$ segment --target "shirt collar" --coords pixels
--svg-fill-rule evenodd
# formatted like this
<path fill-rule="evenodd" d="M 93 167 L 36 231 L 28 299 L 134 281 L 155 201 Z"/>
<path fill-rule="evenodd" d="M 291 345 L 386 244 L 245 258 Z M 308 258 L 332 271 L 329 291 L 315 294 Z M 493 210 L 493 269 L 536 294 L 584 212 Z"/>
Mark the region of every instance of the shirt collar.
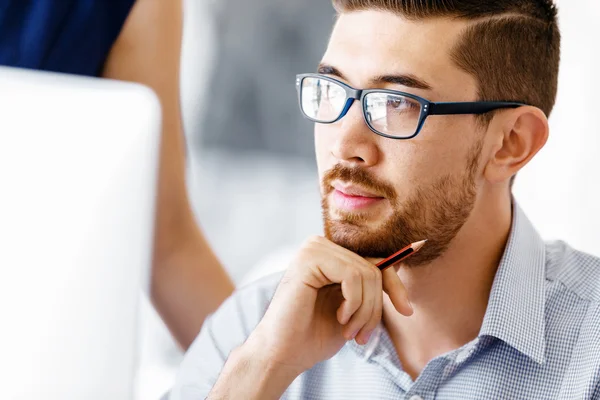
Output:
<path fill-rule="evenodd" d="M 503 256 L 501 260 L 493 283 L 487 308 L 479 336 L 489 336 L 496 337 L 540 364 L 545 362 L 545 320 L 544 316 L 545 304 L 545 244 L 533 226 L 517 203 L 513 201 L 513 217 L 511 230 Z"/>

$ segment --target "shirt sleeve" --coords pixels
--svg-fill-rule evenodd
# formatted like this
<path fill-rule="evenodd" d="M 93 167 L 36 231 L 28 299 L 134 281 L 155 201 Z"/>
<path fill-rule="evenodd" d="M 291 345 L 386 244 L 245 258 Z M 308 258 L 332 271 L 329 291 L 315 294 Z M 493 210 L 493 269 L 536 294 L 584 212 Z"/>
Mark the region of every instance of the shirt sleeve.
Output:
<path fill-rule="evenodd" d="M 262 318 L 274 293 L 282 274 L 278 273 L 238 290 L 222 304 L 220 308 L 206 320 L 199 335 L 188 350 L 180 367 L 175 385 L 170 394 L 170 400 L 205 400 L 216 381 L 231 351 L 243 343 Z"/>

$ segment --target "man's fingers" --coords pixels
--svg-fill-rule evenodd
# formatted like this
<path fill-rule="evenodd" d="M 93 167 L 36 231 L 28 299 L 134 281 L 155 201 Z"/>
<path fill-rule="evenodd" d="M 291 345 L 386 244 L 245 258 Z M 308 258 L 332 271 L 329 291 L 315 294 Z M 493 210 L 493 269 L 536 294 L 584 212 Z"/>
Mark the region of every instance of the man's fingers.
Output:
<path fill-rule="evenodd" d="M 401 313 L 405 315 L 411 315 L 413 311 L 408 300 L 405 289 L 399 278 L 391 268 L 382 273 L 370 263 L 321 237 L 312 237 L 307 240 L 301 253 L 294 264 L 297 268 L 292 268 L 288 271 L 292 274 L 299 273 L 301 277 L 300 281 L 318 291 L 324 287 L 333 284 L 340 284 L 343 300 L 336 313 L 337 321 L 343 326 L 343 334 L 346 339 L 356 339 L 357 343 L 363 344 L 367 342 L 371 334 L 381 320 L 382 306 L 382 289 L 387 292 L 396 308 Z"/>
<path fill-rule="evenodd" d="M 363 303 L 363 295 L 364 275 L 361 270 L 363 267 L 355 265 L 349 264 L 344 260 L 323 252 L 316 251 L 310 255 L 312 267 L 299 271 L 303 275 L 302 281 L 306 284 L 318 290 L 326 286 L 333 284 L 340 284 L 342 293 L 344 299 L 337 311 L 337 319 L 340 324 L 346 325 L 351 318 L 360 308 Z"/>
<path fill-rule="evenodd" d="M 407 292 L 405 288 L 393 267 L 390 267 L 383 271 L 383 290 L 389 295 L 390 299 L 398 312 L 406 316 L 412 315 L 414 311 L 409 301 Z"/>
<path fill-rule="evenodd" d="M 362 276 L 357 269 L 345 268 L 348 273 L 346 279 L 342 280 L 341 285 L 342 293 L 344 297 L 344 300 L 338 310 L 337 315 L 338 322 L 343 325 L 346 325 L 352 316 L 361 306 L 363 299 L 363 283 Z"/>
<path fill-rule="evenodd" d="M 375 271 L 371 265 L 366 265 L 366 268 L 361 269 L 362 277 L 362 303 L 357 311 L 353 314 L 351 319 L 346 325 L 343 330 L 344 337 L 350 339 L 361 336 L 367 336 L 374 327 L 369 325 L 372 320 L 377 298 L 382 292 L 381 280 L 379 271 Z"/>
<path fill-rule="evenodd" d="M 372 333 L 380 322 L 382 317 L 383 300 L 382 283 L 382 277 L 380 272 L 376 271 L 377 276 L 376 285 L 374 285 L 372 295 L 374 299 L 374 305 L 372 310 L 370 319 L 365 326 L 361 329 L 356 338 L 356 342 L 363 345 L 367 343 Z"/>

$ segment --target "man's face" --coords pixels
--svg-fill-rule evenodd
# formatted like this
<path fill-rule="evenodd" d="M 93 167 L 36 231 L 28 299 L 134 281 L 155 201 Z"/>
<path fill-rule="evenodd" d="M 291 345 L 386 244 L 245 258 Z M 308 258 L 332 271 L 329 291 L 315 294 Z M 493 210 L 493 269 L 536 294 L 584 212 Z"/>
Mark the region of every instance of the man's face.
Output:
<path fill-rule="evenodd" d="M 412 242 L 429 239 L 427 246 L 408 261 L 408 265 L 424 264 L 440 256 L 463 225 L 474 207 L 478 184 L 481 174 L 480 167 L 484 133 L 473 116 L 429 116 L 418 137 L 408 140 L 397 140 L 378 136 L 366 126 L 359 103 L 355 102 L 346 116 L 334 124 L 315 124 L 315 144 L 320 180 L 326 237 L 365 257 L 386 257 Z M 451 58 L 451 49 L 458 41 L 466 23 L 441 19 L 433 19 L 412 22 L 388 12 L 363 11 L 343 14 L 339 18 L 322 61 L 322 71 L 358 89 L 383 88 L 408 92 L 435 102 L 477 100 L 477 86 L 475 78 L 455 66 Z M 428 84 L 430 90 L 379 81 L 378 76 L 413 76 Z"/>

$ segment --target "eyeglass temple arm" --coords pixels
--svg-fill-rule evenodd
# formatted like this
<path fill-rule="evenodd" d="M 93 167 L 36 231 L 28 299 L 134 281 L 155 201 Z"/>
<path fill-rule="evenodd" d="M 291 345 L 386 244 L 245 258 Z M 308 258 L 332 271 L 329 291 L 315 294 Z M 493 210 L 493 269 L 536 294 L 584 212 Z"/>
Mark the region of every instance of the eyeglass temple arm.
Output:
<path fill-rule="evenodd" d="M 525 105 L 525 104 L 513 102 L 451 102 L 447 103 L 429 103 L 428 108 L 428 115 L 450 115 L 473 114 L 483 114 L 497 109 L 506 108 L 517 108 Z"/>

